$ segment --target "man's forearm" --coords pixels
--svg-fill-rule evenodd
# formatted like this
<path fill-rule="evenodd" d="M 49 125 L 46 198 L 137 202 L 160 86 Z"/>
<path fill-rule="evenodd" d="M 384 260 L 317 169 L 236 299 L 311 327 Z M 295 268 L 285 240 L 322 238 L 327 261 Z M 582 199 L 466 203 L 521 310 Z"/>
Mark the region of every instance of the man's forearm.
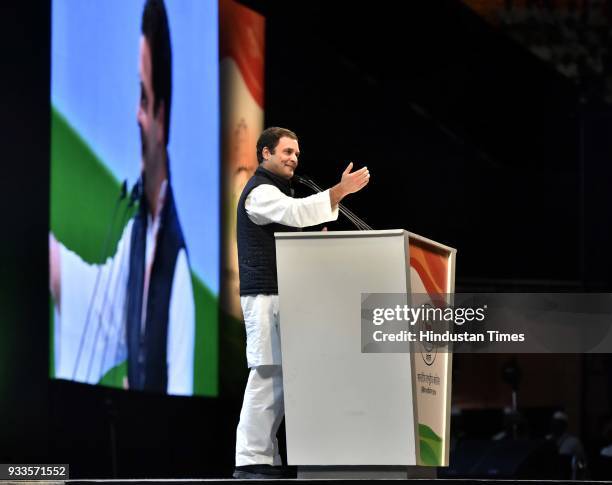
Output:
<path fill-rule="evenodd" d="M 336 208 L 342 199 L 347 195 L 342 188 L 341 184 L 337 184 L 329 189 L 330 193 L 330 201 L 332 210 Z"/>

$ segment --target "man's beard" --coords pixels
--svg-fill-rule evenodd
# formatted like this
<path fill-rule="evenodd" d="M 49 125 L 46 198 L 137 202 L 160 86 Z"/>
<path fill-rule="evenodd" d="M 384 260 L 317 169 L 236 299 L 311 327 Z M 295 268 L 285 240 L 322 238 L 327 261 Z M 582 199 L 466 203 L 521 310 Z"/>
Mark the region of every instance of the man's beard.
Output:
<path fill-rule="evenodd" d="M 142 129 L 140 129 L 141 153 L 141 157 L 144 165 L 144 159 L 145 161 L 147 155 L 146 150 L 146 144 L 145 137 L 143 133 Z"/>

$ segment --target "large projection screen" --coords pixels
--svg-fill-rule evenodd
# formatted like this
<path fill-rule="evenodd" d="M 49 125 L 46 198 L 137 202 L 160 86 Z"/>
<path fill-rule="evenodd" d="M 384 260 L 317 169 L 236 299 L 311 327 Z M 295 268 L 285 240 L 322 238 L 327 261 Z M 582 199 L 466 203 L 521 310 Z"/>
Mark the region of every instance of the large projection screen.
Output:
<path fill-rule="evenodd" d="M 179 395 L 218 395 L 218 315 L 220 228 L 218 14 L 218 0 L 106 1 L 52 0 L 51 114 L 50 289 L 51 350 L 50 373 L 51 377 L 95 384 Z"/>

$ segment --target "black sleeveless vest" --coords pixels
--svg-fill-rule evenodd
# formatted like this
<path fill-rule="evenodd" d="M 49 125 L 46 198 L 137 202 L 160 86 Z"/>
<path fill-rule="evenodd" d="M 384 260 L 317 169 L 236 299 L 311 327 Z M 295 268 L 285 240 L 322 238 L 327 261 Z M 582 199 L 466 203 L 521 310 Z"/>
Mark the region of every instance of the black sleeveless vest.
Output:
<path fill-rule="evenodd" d="M 259 166 L 252 177 L 247 183 L 239 199 L 237 211 L 237 230 L 240 288 L 240 296 L 263 294 L 278 294 L 275 241 L 274 232 L 284 232 L 297 231 L 297 228 L 275 223 L 260 225 L 253 223 L 249 218 L 245 208 L 245 201 L 250 192 L 259 185 L 268 184 L 276 186 L 286 195 L 293 196 L 293 191 L 289 181 Z"/>
<path fill-rule="evenodd" d="M 126 324 L 128 355 L 128 380 L 130 389 L 167 392 L 167 341 L 169 306 L 176 260 L 180 250 L 186 247 L 176 210 L 170 183 L 168 182 L 149 283 L 145 325 L 143 333 L 141 322 L 144 282 L 147 221 L 147 202 L 143 192 L 138 212 L 135 216 L 132 228 L 127 296 L 127 320 Z"/>

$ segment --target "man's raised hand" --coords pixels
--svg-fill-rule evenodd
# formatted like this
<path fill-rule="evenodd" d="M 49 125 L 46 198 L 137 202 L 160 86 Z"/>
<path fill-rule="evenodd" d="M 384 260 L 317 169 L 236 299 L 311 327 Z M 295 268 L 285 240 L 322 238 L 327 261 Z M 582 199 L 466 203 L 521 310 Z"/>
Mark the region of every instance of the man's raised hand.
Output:
<path fill-rule="evenodd" d="M 340 185 L 341 185 L 346 195 L 359 191 L 369 182 L 370 174 L 366 166 L 356 171 L 351 173 L 353 165 L 351 161 L 342 174 Z"/>
<path fill-rule="evenodd" d="M 366 166 L 351 173 L 354 164 L 351 161 L 342 174 L 340 183 L 330 189 L 330 200 L 332 208 L 337 206 L 337 205 L 346 195 L 357 192 L 367 185 L 370 179 L 370 174 Z"/>

